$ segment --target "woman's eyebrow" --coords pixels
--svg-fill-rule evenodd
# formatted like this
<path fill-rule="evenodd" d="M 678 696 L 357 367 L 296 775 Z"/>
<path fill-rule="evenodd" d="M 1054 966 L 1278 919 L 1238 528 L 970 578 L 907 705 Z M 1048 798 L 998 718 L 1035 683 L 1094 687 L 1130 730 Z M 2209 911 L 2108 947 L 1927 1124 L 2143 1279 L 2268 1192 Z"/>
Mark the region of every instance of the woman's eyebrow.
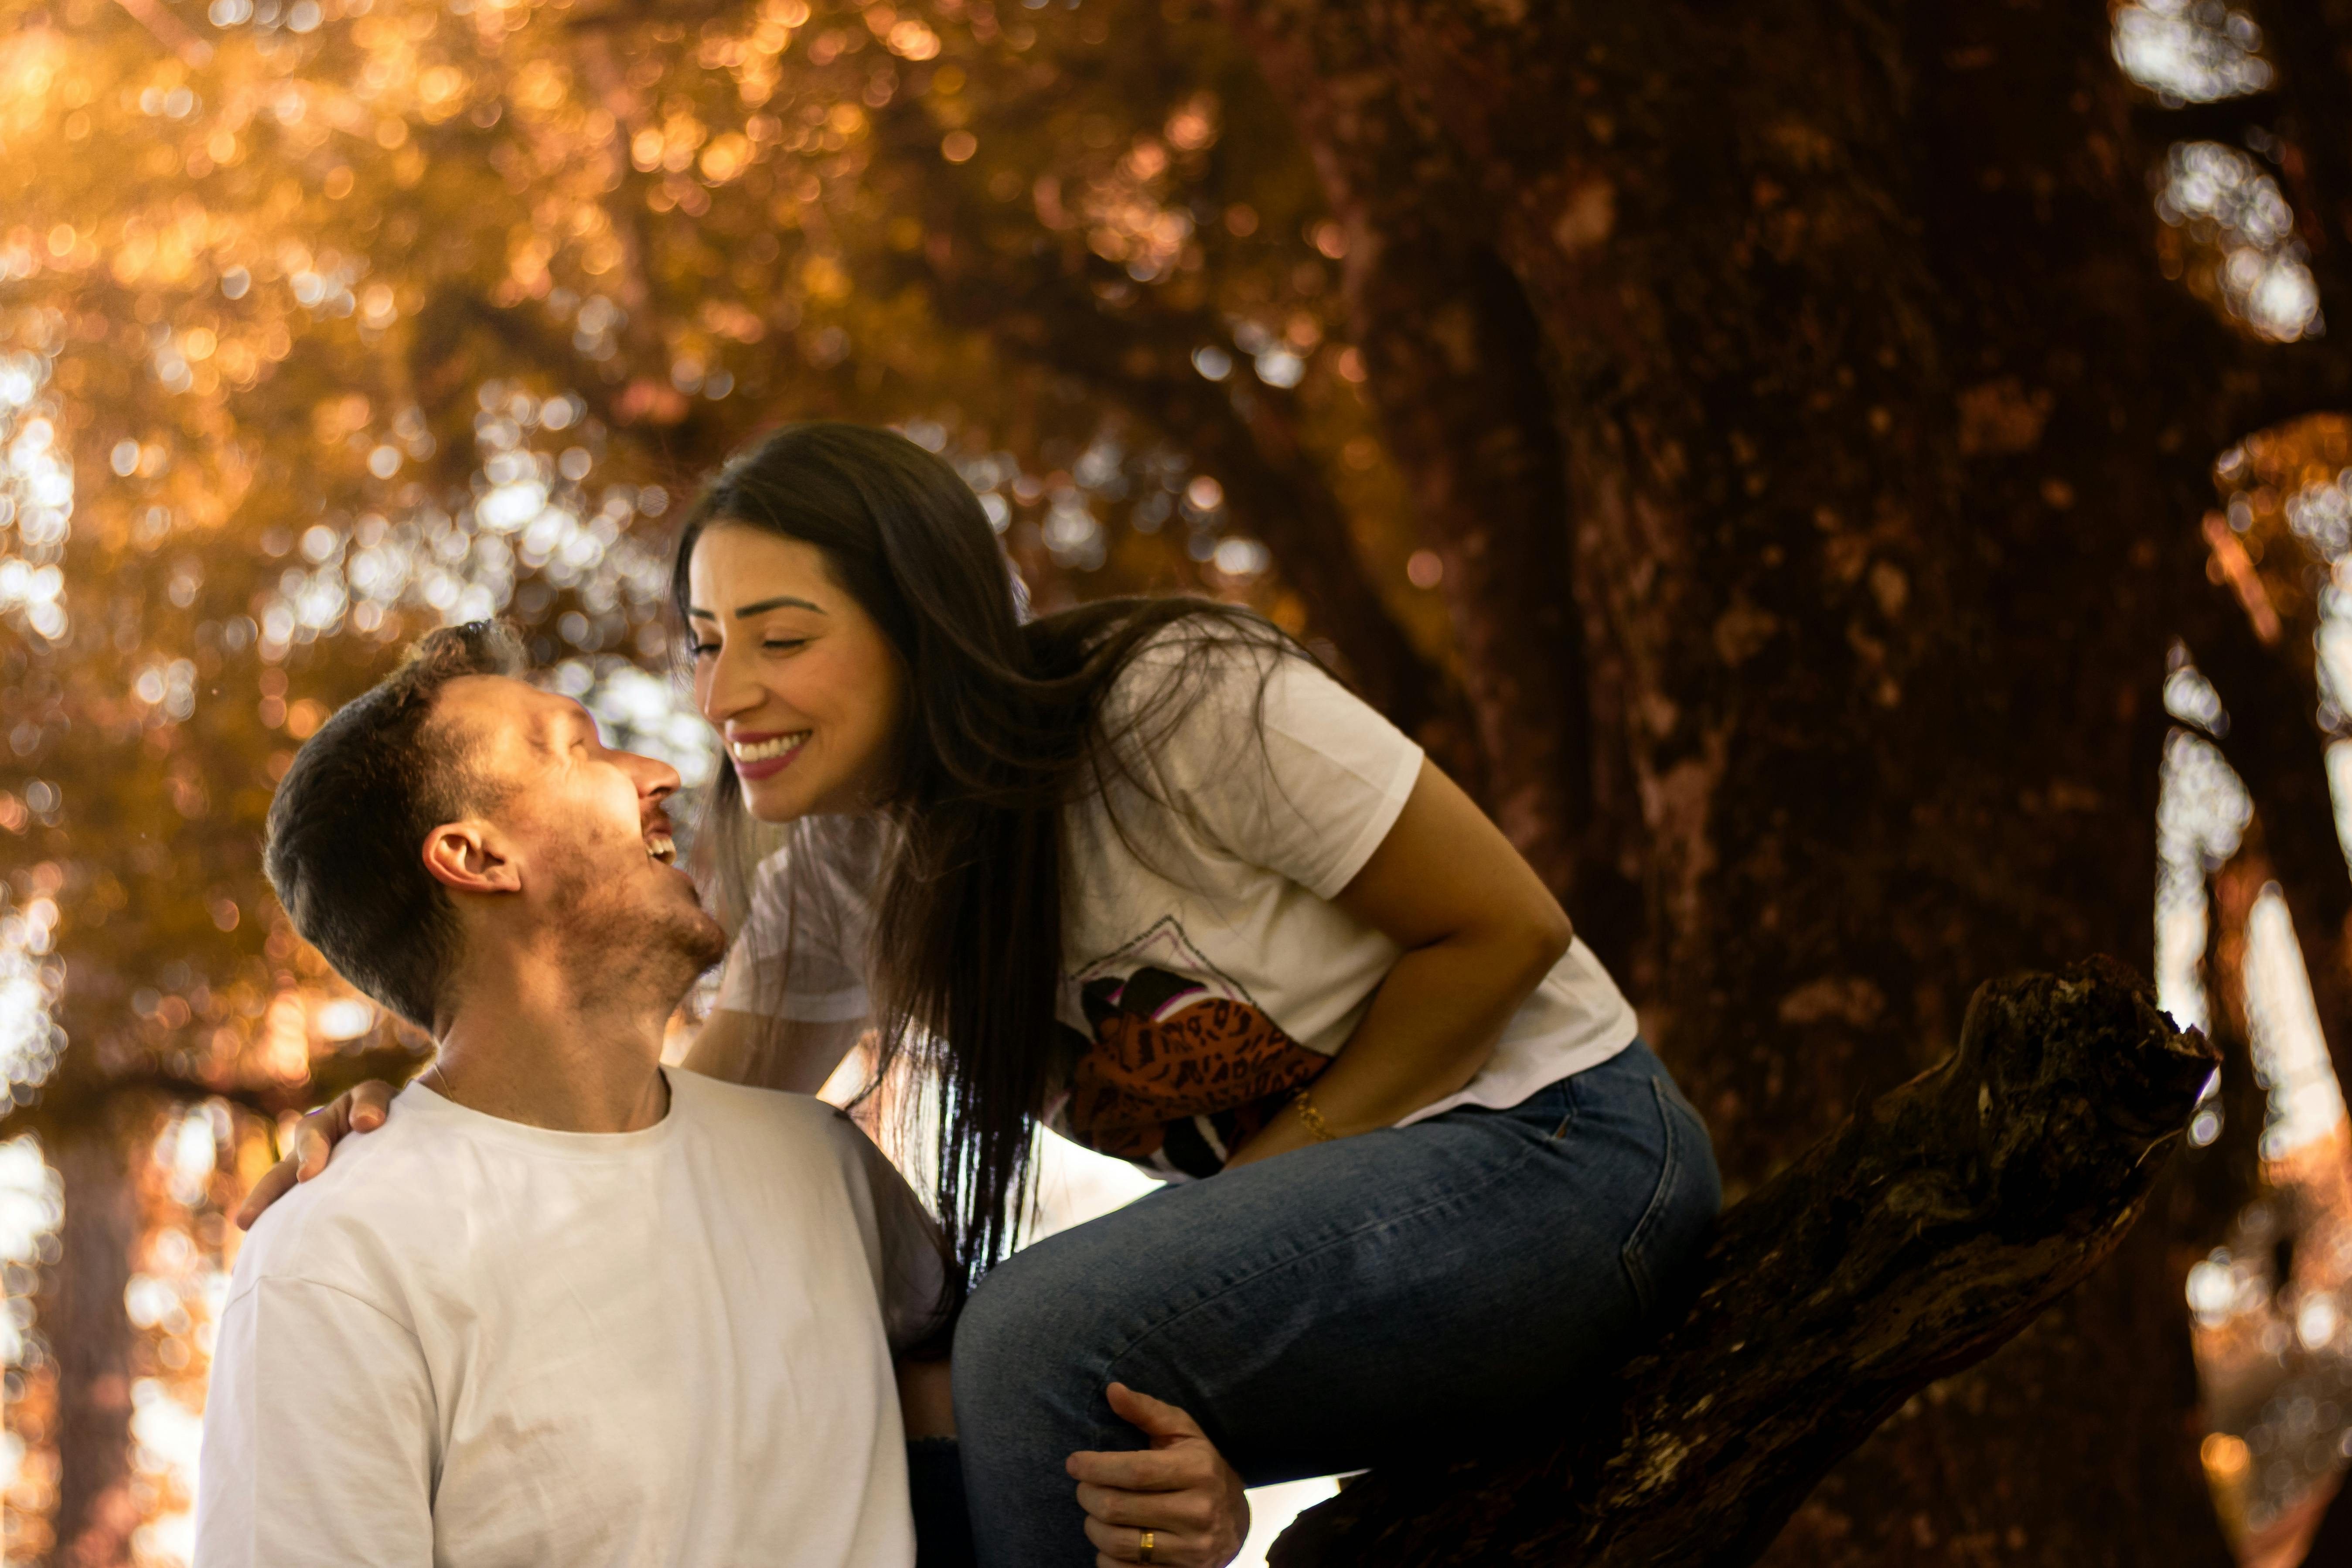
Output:
<path fill-rule="evenodd" d="M 774 609 L 787 607 L 802 608 L 819 614 L 825 614 L 822 607 L 803 599 L 792 596 L 778 596 L 737 607 L 733 613 L 738 619 L 745 618 Z M 694 615 L 709 616 L 707 611 L 689 611 Z"/>

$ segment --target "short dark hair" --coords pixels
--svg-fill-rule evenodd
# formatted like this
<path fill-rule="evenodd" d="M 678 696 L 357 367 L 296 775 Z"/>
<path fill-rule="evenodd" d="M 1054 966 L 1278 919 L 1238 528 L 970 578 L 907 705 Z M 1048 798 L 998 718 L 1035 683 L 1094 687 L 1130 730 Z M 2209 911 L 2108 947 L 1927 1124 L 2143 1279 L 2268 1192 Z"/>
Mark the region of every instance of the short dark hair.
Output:
<path fill-rule="evenodd" d="M 443 975 L 456 942 L 455 905 L 421 861 L 424 838 L 436 826 L 492 804 L 466 763 L 466 738 L 431 721 L 436 697 L 450 679 L 475 675 L 520 676 L 527 663 L 515 633 L 496 622 L 476 622 L 436 630 L 413 645 L 397 671 L 340 710 L 300 748 L 277 791 L 268 819 L 265 870 L 298 931 L 355 986 L 414 1024 L 431 1031 Z"/>

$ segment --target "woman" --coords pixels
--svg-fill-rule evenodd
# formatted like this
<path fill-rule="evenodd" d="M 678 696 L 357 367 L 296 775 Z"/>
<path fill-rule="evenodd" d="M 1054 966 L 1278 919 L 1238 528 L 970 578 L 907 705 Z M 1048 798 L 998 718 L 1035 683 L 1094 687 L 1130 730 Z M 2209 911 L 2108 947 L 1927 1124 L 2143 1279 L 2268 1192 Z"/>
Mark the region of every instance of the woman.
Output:
<path fill-rule="evenodd" d="M 954 1395 L 975 1539 L 985 1564 L 1087 1563 L 1076 1526 L 1112 1561 L 1185 1562 L 1184 1532 L 1079 1514 L 1060 1456 L 1136 1445 L 1104 1397 L 1115 1380 L 1185 1407 L 1251 1484 L 1350 1469 L 1412 1444 L 1489 1426 L 1613 1363 L 1670 1300 L 1721 1202 L 1705 1127 L 1637 1035 L 1633 1012 L 1529 867 L 1422 752 L 1267 623 L 1230 607 L 1181 600 L 1100 603 L 1022 624 L 1002 553 L 975 497 L 943 461 L 887 431 L 824 424 L 784 430 L 728 466 L 687 517 L 673 580 L 691 635 L 697 700 L 728 748 L 698 853 L 748 918 L 690 1066 L 748 1081 L 813 1091 L 866 1029 L 879 1030 L 881 1062 L 915 1053 L 942 1082 L 938 1206 L 977 1286 L 955 1336 Z M 1006 1258 L 1037 1123 L 1168 1179 L 1162 1192 Z M 751 824 L 784 825 L 785 847 L 746 876 Z"/>

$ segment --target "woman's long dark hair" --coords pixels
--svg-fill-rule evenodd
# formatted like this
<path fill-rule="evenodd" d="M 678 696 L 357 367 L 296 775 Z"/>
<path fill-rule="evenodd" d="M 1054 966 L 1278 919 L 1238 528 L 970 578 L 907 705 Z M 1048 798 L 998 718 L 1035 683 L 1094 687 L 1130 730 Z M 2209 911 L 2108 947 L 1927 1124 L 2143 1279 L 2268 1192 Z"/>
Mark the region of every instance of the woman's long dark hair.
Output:
<path fill-rule="evenodd" d="M 1198 599 L 1124 599 L 1094 603 L 1023 624 L 1008 563 L 975 495 L 947 462 L 889 430 L 823 422 L 783 429 L 729 462 L 686 515 L 673 571 L 673 600 L 686 617 L 690 556 L 701 533 L 717 523 L 748 526 L 817 547 L 837 582 L 877 624 L 897 657 L 905 693 L 879 828 L 848 819 L 802 819 L 787 834 L 794 904 L 864 859 L 877 866 L 868 965 L 882 1046 L 876 1077 L 908 1052 L 931 1052 L 944 1086 L 938 1165 L 938 1210 L 966 1271 L 982 1269 L 1010 1248 L 1025 1193 L 1033 1126 L 1063 1059 L 1055 1014 L 1062 949 L 1062 809 L 1119 773 L 1150 792 L 1130 760 L 1181 718 L 1196 690 L 1202 650 L 1240 642 L 1293 654 L 1298 646 L 1248 611 Z M 696 858 L 722 881 L 721 910 L 740 921 L 754 834 L 733 769 L 722 766 L 708 800 Z M 1105 698 L 1139 647 L 1157 637 L 1186 652 L 1142 700 L 1118 702 L 1118 734 L 1106 734 Z"/>

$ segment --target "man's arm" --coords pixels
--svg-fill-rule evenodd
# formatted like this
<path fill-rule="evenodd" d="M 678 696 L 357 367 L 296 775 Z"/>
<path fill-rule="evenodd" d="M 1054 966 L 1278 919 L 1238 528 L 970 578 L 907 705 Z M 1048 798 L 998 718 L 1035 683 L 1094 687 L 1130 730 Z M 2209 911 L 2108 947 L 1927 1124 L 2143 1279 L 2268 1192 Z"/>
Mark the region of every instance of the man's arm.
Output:
<path fill-rule="evenodd" d="M 706 1076 L 749 1086 L 814 1095 L 821 1089 L 871 1024 L 865 1016 L 846 1019 L 813 1021 L 767 1016 L 723 1008 L 714 1011 L 705 1022 L 681 1064 Z"/>
<path fill-rule="evenodd" d="M 230 1301 L 219 1326 L 200 1455 L 194 1568 L 274 1568 L 295 1563 L 335 1563 L 341 1568 L 430 1568 L 434 1553 L 432 1496 L 437 1424 L 430 1378 L 415 1337 L 394 1319 L 348 1291 L 308 1281 L 266 1278 Z"/>
<path fill-rule="evenodd" d="M 905 1433 L 908 1440 L 956 1437 L 953 1412 L 950 1364 L 948 1359 L 920 1360 L 903 1357 L 896 1359 L 895 1367 Z"/>

